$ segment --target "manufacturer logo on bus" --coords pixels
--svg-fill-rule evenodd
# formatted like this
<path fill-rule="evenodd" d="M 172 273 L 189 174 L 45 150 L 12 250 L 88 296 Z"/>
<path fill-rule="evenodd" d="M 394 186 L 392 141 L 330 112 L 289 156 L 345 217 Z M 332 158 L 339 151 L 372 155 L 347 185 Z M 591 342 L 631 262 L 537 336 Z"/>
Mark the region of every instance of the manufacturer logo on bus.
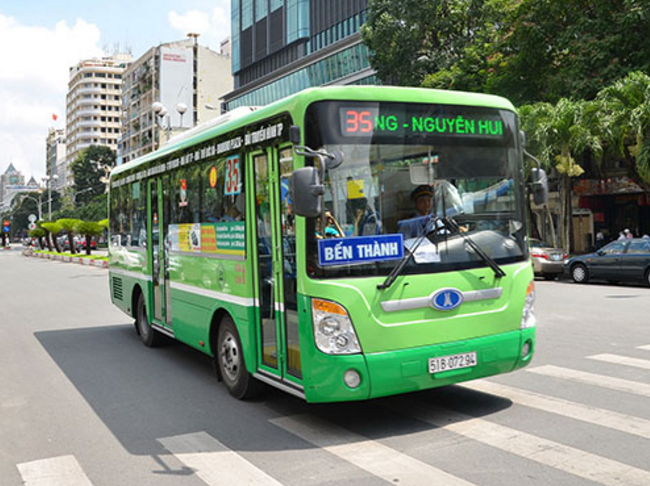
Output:
<path fill-rule="evenodd" d="M 458 307 L 463 303 L 464 297 L 462 292 L 456 289 L 450 288 L 444 288 L 446 289 L 441 289 L 434 293 L 430 300 L 432 305 L 436 310 L 447 311 L 452 310 Z"/>

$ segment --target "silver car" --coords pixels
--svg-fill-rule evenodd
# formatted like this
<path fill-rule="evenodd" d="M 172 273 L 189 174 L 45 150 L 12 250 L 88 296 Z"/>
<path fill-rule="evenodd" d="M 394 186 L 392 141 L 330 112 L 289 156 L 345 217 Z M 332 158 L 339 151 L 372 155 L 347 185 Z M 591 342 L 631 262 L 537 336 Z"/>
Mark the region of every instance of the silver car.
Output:
<path fill-rule="evenodd" d="M 564 265 L 564 261 L 570 256 L 562 248 L 555 248 L 539 239 L 532 238 L 528 238 L 530 249 L 531 258 L 533 262 L 533 266 L 535 275 L 542 276 L 548 280 L 552 280 L 563 273 Z"/>

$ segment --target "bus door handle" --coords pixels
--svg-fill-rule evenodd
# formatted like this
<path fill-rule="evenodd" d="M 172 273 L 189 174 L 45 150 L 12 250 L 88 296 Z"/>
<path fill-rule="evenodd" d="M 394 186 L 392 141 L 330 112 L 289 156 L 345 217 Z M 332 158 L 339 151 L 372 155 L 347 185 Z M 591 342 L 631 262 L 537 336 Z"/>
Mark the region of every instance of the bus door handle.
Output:
<path fill-rule="evenodd" d="M 266 277 L 265 282 L 269 287 L 270 294 L 269 319 L 274 319 L 275 317 L 275 305 L 274 284 L 275 280 L 274 277 Z"/>

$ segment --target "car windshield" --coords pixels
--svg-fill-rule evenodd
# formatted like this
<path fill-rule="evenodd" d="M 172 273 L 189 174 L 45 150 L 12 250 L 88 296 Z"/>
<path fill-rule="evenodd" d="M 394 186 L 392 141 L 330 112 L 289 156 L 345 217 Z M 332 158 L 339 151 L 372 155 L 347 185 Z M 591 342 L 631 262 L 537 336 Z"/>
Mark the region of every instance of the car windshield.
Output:
<path fill-rule="evenodd" d="M 501 122 L 505 134 L 496 139 L 475 137 L 420 135 L 415 138 L 411 132 L 381 134 L 376 127 L 371 137 L 345 135 L 345 130 L 363 122 L 363 117 L 353 120 L 349 113 L 371 113 L 366 118 L 376 125 L 382 120 L 382 113 L 399 113 L 395 121 L 404 125 L 403 120 L 427 120 L 421 113 L 438 113 L 440 106 L 420 105 L 410 111 L 402 105 L 379 103 L 350 109 L 349 104 L 327 104 L 312 106 L 308 144 L 330 153 L 339 152 L 343 157 L 342 165 L 328 171 L 325 181 L 325 230 L 321 231 L 322 219 L 309 220 L 308 229 L 308 272 L 313 276 L 326 277 L 386 275 L 408 251 L 395 253 L 395 258 L 367 258 L 326 265 L 322 256 L 328 251 L 335 256 L 336 246 L 344 249 L 344 244 L 324 240 L 348 240 L 355 237 L 367 237 L 361 256 L 386 256 L 387 245 L 398 241 L 408 250 L 416 250 L 404 273 L 427 273 L 485 266 L 486 262 L 468 245 L 463 236 L 468 236 L 491 258 L 500 264 L 518 261 L 527 257 L 519 151 L 515 147 L 516 120 L 512 112 L 484 109 L 479 111 L 460 108 L 450 114 L 457 118 L 481 116 Z M 333 119 L 340 120 L 338 133 L 329 122 L 326 130 L 315 130 Z M 349 115 L 341 120 L 341 109 Z M 454 219 L 447 225 L 443 218 Z"/>
<path fill-rule="evenodd" d="M 528 239 L 531 248 L 552 248 L 552 245 L 549 244 L 541 240 L 535 238 L 532 238 Z"/>

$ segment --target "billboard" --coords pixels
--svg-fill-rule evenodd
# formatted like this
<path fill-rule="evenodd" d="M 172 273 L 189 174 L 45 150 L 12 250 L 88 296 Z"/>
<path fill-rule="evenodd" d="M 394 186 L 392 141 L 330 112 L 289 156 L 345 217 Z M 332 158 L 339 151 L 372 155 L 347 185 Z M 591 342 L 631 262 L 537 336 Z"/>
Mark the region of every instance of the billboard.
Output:
<path fill-rule="evenodd" d="M 191 128 L 193 124 L 193 48 L 180 48 L 160 47 L 160 100 L 167 110 L 171 123 L 171 129 L 181 128 L 181 118 L 183 128 Z M 176 108 L 179 103 L 184 103 L 187 107 L 186 113 L 181 117 Z M 162 125 L 167 126 L 168 120 L 164 119 Z"/>

